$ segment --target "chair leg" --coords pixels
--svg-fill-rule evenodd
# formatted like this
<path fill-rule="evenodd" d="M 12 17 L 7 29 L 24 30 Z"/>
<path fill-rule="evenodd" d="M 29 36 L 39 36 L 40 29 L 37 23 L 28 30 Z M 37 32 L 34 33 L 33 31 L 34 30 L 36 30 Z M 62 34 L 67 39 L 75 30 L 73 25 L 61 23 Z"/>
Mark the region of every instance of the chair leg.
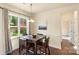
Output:
<path fill-rule="evenodd" d="M 48 46 L 48 53 L 50 56 L 50 48 Z"/>
<path fill-rule="evenodd" d="M 19 56 L 20 54 L 20 46 L 19 48 Z"/>
<path fill-rule="evenodd" d="M 41 47 L 39 47 L 40 54 L 41 56 Z"/>
<path fill-rule="evenodd" d="M 31 47 L 33 48 L 33 53 L 35 53 L 35 47 Z"/>
<path fill-rule="evenodd" d="M 28 54 L 29 47 L 28 46 L 28 41 L 26 41 L 26 54 Z"/>
<path fill-rule="evenodd" d="M 47 49 L 45 47 L 45 54 L 47 54 Z"/>
<path fill-rule="evenodd" d="M 40 49 L 40 55 L 41 53 L 41 47 Z"/>
<path fill-rule="evenodd" d="M 20 39 L 19 41 L 19 56 L 20 54 Z"/>

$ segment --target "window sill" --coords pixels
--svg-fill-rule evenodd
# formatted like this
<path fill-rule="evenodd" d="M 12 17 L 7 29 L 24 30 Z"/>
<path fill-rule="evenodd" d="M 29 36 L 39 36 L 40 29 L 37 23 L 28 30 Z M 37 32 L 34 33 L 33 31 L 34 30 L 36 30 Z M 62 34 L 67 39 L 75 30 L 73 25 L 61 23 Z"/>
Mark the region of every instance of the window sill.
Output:
<path fill-rule="evenodd" d="M 23 35 L 19 35 L 17 36 L 13 36 L 9 38 L 11 39 L 15 39 L 20 37 L 21 36 Z"/>
<path fill-rule="evenodd" d="M 18 36 L 14 36 L 9 39 L 15 39 L 20 37 Z"/>

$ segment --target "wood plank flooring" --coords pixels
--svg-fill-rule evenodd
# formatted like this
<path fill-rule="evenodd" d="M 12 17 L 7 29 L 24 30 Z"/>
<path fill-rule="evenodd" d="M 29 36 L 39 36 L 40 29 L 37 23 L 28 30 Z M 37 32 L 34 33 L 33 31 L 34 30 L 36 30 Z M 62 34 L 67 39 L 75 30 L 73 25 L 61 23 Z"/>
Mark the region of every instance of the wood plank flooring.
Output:
<path fill-rule="evenodd" d="M 50 47 L 50 54 L 53 55 L 77 55 L 76 51 L 73 47 L 74 45 L 67 40 L 62 40 L 61 47 L 61 49 L 53 48 L 55 47 Z M 16 49 L 16 50 L 9 54 L 7 55 L 19 55 L 19 49 Z M 25 52 L 25 51 L 24 50 L 24 52 Z"/>

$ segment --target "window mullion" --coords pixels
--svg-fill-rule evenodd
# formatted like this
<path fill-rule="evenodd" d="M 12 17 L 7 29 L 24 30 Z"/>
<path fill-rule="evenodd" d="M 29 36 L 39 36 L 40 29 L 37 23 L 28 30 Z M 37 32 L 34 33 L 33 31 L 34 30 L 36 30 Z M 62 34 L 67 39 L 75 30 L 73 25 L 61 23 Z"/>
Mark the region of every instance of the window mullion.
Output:
<path fill-rule="evenodd" d="M 20 34 L 20 17 L 18 17 L 18 37 Z"/>

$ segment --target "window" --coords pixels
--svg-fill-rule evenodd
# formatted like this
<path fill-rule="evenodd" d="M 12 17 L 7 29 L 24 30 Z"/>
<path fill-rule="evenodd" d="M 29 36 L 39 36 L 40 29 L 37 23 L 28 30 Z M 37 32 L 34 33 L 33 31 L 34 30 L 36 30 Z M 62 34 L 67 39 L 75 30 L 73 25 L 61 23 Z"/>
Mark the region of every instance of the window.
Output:
<path fill-rule="evenodd" d="M 18 36 L 18 24 L 17 26 L 18 22 L 18 17 L 9 15 L 9 21 L 10 33 L 11 36 Z"/>
<path fill-rule="evenodd" d="M 29 23 L 27 22 L 29 19 L 29 17 L 25 16 L 21 16 L 17 15 L 17 16 L 13 14 L 14 15 L 10 14 L 9 14 L 8 18 L 9 22 L 9 29 L 10 37 L 19 36 L 24 34 L 28 34 L 29 32 L 28 31 L 29 27 Z"/>
<path fill-rule="evenodd" d="M 20 19 L 20 34 L 25 34 L 26 32 L 26 22 L 27 24 L 26 19 L 22 18 L 21 18 Z"/>

